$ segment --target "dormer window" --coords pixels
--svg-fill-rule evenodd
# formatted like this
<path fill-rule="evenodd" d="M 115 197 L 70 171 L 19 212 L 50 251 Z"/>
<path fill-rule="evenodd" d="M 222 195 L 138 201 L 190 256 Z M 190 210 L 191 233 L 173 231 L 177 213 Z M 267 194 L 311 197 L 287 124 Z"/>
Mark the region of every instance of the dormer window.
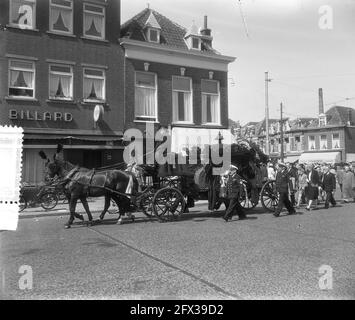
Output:
<path fill-rule="evenodd" d="M 192 47 L 193 49 L 197 49 L 200 50 L 200 39 L 198 38 L 193 37 L 192 40 Z"/>
<path fill-rule="evenodd" d="M 149 16 L 145 24 L 146 37 L 148 41 L 149 42 L 156 43 L 160 43 L 160 38 L 161 28 L 154 14 L 153 15 L 153 11 L 151 11 Z"/>
<path fill-rule="evenodd" d="M 151 28 L 148 28 L 147 31 L 147 38 L 149 42 L 160 43 L 160 30 Z"/>

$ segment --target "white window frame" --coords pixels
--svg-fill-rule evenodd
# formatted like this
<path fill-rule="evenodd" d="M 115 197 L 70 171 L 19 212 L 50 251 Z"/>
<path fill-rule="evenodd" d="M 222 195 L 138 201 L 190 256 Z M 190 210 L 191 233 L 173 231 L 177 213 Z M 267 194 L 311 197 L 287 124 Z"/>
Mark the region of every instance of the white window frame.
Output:
<path fill-rule="evenodd" d="M 21 0 L 29 3 L 33 3 L 33 6 L 32 27 L 28 27 L 22 26 L 19 24 L 13 23 L 12 19 L 13 1 L 15 0 L 9 0 L 9 25 L 12 27 L 29 30 L 35 30 L 36 28 L 36 12 L 37 0 Z"/>
<path fill-rule="evenodd" d="M 146 88 L 153 89 L 150 87 L 141 86 L 137 85 L 137 73 L 154 75 L 155 85 L 155 117 L 152 117 L 144 115 L 137 115 L 136 110 L 137 110 L 136 105 L 136 101 L 135 99 L 134 110 L 135 121 L 148 122 L 157 122 L 158 120 L 158 80 L 157 75 L 156 73 L 141 71 L 135 71 L 134 84 L 135 91 L 137 87 L 144 88 Z M 140 118 L 144 118 L 144 120 L 142 119 L 138 119 Z"/>
<path fill-rule="evenodd" d="M 204 105 L 203 107 L 203 95 L 208 95 L 217 96 L 218 98 L 218 122 L 203 122 L 203 119 L 201 119 L 201 123 L 204 125 L 216 125 L 220 126 L 221 124 L 221 112 L 220 93 L 220 83 L 218 80 L 202 79 L 201 82 L 201 117 L 202 117 Z M 209 93 L 205 92 L 202 91 L 202 81 L 216 82 L 218 87 L 218 94 Z M 206 107 L 207 109 L 207 106 Z M 206 111 L 207 113 L 207 110 Z"/>
<path fill-rule="evenodd" d="M 173 119 L 173 122 L 173 123 L 178 124 L 194 124 L 193 111 L 193 89 L 192 78 L 183 76 L 174 75 L 173 77 L 172 75 L 172 84 L 171 82 L 172 90 L 172 105 L 173 117 L 174 119 L 174 103 L 173 105 L 174 97 L 173 99 L 174 92 L 181 92 L 188 93 L 188 91 L 191 95 L 190 102 L 190 113 L 191 121 L 181 121 Z M 173 80 L 174 78 L 178 78 L 189 79 L 190 85 L 190 91 L 179 90 L 175 90 L 173 87 Z M 177 108 L 179 107 L 177 106 L 176 106 Z"/>
<path fill-rule="evenodd" d="M 308 150 L 311 151 L 316 150 L 316 136 L 314 135 L 310 136 L 308 136 Z M 314 141 L 314 149 L 311 148 L 311 141 Z M 311 140 L 311 137 L 315 138 L 313 139 L 315 140 Z"/>
<path fill-rule="evenodd" d="M 100 102 L 98 103 L 106 102 L 106 72 L 105 70 L 101 68 L 91 67 L 83 67 L 83 101 L 86 102 L 90 103 L 95 102 Z M 85 92 L 85 79 L 88 79 L 86 78 L 93 79 L 97 79 L 102 80 L 104 81 L 103 86 L 103 99 L 90 99 L 86 98 L 84 94 Z M 93 70 L 102 72 L 103 76 L 99 76 L 87 75 L 85 73 L 86 70 Z"/>
<path fill-rule="evenodd" d="M 85 38 L 97 40 L 105 40 L 106 38 L 106 7 L 102 5 L 95 4 L 88 2 L 84 2 L 83 5 L 83 37 Z M 102 36 L 100 37 L 98 37 L 90 35 L 86 35 L 85 26 L 86 17 L 86 13 L 93 14 L 103 17 L 103 25 Z M 91 11 L 85 9 L 86 5 L 88 5 L 102 9 L 103 9 L 103 13 L 101 14 Z"/>
<path fill-rule="evenodd" d="M 341 149 L 340 142 L 340 137 L 340 133 L 333 133 L 332 136 L 332 149 Z M 335 142 L 339 142 L 338 143 L 339 148 L 336 148 L 335 146 Z M 338 135 L 339 137 L 339 138 L 335 139 L 334 140 L 334 135 Z"/>
<path fill-rule="evenodd" d="M 320 137 L 320 149 L 323 150 L 328 150 L 328 139 L 327 135 L 323 134 L 321 134 Z M 326 148 L 323 148 L 323 144 L 325 141 L 325 144 Z M 325 140 L 321 138 L 325 136 L 326 138 Z"/>
<path fill-rule="evenodd" d="M 48 91 L 48 95 L 50 100 L 58 100 L 71 101 L 74 99 L 73 86 L 74 79 L 73 66 L 71 65 L 61 64 L 57 63 L 55 64 L 50 64 L 49 67 L 49 83 L 48 81 L 49 86 Z M 51 77 L 52 73 L 54 75 L 62 75 L 66 76 L 70 75 L 71 76 L 71 80 L 70 89 L 71 97 L 67 98 L 55 97 L 51 97 L 50 92 L 50 85 Z M 51 71 L 51 67 L 54 67 L 52 66 L 65 67 L 69 67 L 71 71 L 71 74 L 57 71 Z"/>
<path fill-rule="evenodd" d="M 74 27 L 74 7 L 73 0 L 65 0 L 71 2 L 71 8 L 52 3 L 53 0 L 50 0 L 49 7 L 49 31 L 55 33 L 69 35 L 73 35 Z M 71 30 L 68 32 L 53 29 L 53 24 L 56 22 L 51 21 L 50 16 L 51 18 L 51 12 L 52 8 L 56 8 L 63 9 L 69 11 L 70 9 L 71 13 Z"/>
<path fill-rule="evenodd" d="M 160 43 L 160 30 L 155 28 L 151 28 L 151 27 L 147 29 L 147 37 L 149 42 L 154 43 Z M 157 41 L 153 41 L 151 38 L 151 31 L 153 31 L 157 32 Z"/>
<path fill-rule="evenodd" d="M 36 96 L 36 69 L 35 62 L 30 60 L 22 59 L 9 59 L 8 66 L 8 96 L 14 98 L 19 99 L 23 99 L 34 100 Z M 20 89 L 29 90 L 30 89 L 28 88 L 22 87 L 12 87 L 11 84 L 11 70 L 13 70 L 25 72 L 29 72 L 29 71 L 33 72 L 33 88 L 30 88 L 33 92 L 33 93 L 32 97 L 24 96 L 10 95 L 10 88 L 16 88 Z M 11 61 L 15 61 L 27 63 L 31 63 L 32 65 L 32 70 L 26 69 L 25 68 L 11 67 Z"/>
<path fill-rule="evenodd" d="M 190 49 L 198 51 L 201 51 L 201 39 L 199 37 L 195 36 L 191 36 L 190 39 Z M 198 44 L 198 48 L 195 48 L 193 45 L 194 39 L 198 40 L 199 46 Z"/>

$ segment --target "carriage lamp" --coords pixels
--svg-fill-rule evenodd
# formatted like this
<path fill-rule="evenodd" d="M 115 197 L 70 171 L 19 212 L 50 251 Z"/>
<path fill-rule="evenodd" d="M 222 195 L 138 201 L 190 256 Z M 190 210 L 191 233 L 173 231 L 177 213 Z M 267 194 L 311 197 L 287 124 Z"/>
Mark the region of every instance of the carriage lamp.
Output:
<path fill-rule="evenodd" d="M 224 138 L 221 132 L 220 130 L 215 140 L 218 140 L 219 142 L 220 145 L 222 142 L 222 140 L 224 140 Z"/>

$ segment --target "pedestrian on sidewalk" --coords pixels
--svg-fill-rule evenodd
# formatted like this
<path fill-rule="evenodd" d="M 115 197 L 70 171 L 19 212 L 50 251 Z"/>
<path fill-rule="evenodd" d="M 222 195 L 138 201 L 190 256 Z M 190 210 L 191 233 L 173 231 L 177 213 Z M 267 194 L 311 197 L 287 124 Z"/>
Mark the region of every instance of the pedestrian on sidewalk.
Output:
<path fill-rule="evenodd" d="M 350 169 L 349 165 L 346 165 L 344 168 L 343 181 L 343 200 L 346 204 L 347 203 L 354 201 L 354 197 L 355 181 L 355 177 L 354 173 L 350 171 Z"/>
<path fill-rule="evenodd" d="M 330 168 L 327 164 L 324 167 L 324 172 L 322 182 L 322 188 L 326 194 L 325 205 L 325 209 L 329 209 L 329 202 L 331 203 L 334 208 L 336 206 L 336 202 L 333 194 L 336 189 L 336 180 L 335 175 L 330 172 Z"/>
<path fill-rule="evenodd" d="M 285 164 L 281 162 L 279 162 L 276 166 L 277 170 L 276 179 L 276 190 L 279 196 L 279 199 L 278 206 L 274 214 L 275 217 L 279 217 L 280 214 L 284 206 L 288 210 L 289 214 L 293 214 L 296 213 L 296 212 L 289 198 L 289 188 L 290 180 L 289 173 Z"/>

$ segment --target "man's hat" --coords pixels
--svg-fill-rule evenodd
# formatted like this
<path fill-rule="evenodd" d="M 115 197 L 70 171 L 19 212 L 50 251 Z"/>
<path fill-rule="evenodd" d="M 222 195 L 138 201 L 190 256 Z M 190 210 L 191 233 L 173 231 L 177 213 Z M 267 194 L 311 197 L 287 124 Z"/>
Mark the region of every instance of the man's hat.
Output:
<path fill-rule="evenodd" d="M 280 161 L 279 161 L 276 163 L 280 166 L 287 167 L 286 164 Z"/>

